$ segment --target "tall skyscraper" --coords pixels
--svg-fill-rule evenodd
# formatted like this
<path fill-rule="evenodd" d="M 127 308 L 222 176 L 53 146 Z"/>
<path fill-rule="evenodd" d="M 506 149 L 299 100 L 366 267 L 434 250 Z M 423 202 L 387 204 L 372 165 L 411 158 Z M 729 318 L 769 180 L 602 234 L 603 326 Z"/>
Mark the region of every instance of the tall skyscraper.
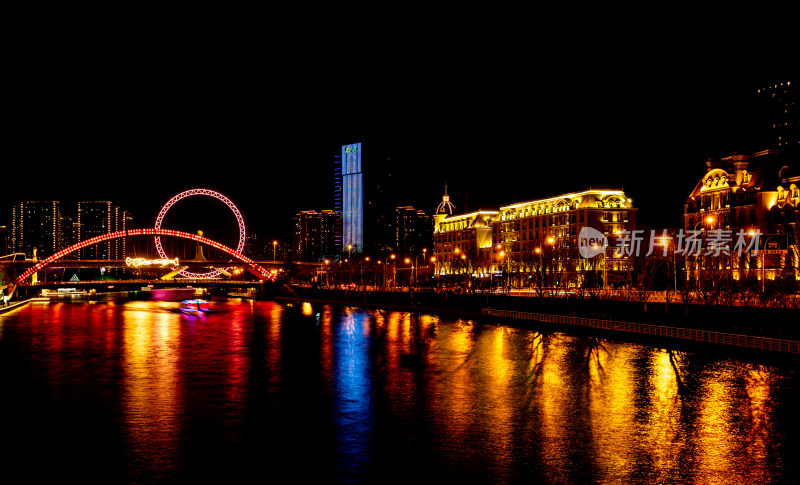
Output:
<path fill-rule="evenodd" d="M 132 221 L 130 215 L 108 201 L 83 201 L 78 203 L 78 241 L 82 241 L 109 233 L 129 229 Z M 124 259 L 127 255 L 126 240 L 122 238 L 112 240 L 85 248 L 81 252 L 80 259 L 105 259 L 109 260 Z"/>
<path fill-rule="evenodd" d="M 295 216 L 294 225 L 293 246 L 292 257 L 294 261 L 311 262 L 317 262 L 322 259 L 339 253 L 335 242 L 336 212 L 328 210 L 318 211 L 299 211 Z"/>
<path fill-rule="evenodd" d="M 413 257 L 421 253 L 423 249 L 432 250 L 433 244 L 433 217 L 422 210 L 416 209 L 411 206 L 402 206 L 395 209 L 395 220 L 394 224 L 396 236 L 396 252 L 401 256 L 409 256 Z"/>
<path fill-rule="evenodd" d="M 334 193 L 335 210 L 339 219 L 336 231 L 336 244 L 340 250 L 350 245 L 357 251 L 363 251 L 364 245 L 364 205 L 362 159 L 362 143 L 357 143 L 342 146 L 341 155 L 336 158 Z"/>
<path fill-rule="evenodd" d="M 404 206 L 402 207 L 397 207 L 395 213 L 396 249 L 397 253 L 401 256 L 413 256 L 416 250 L 416 233 L 417 211 L 413 206 Z"/>
<path fill-rule="evenodd" d="M 37 248 L 37 258 L 41 259 L 55 253 L 63 248 L 60 205 L 58 201 L 25 201 L 12 207 L 12 242 L 15 252 L 24 252 L 28 258 L 33 256 L 33 249 Z"/>
<path fill-rule="evenodd" d="M 758 105 L 760 121 L 764 127 L 763 134 L 764 139 L 758 149 L 771 148 L 797 150 L 800 145 L 800 112 L 798 112 L 798 88 L 796 83 L 786 82 L 779 82 L 761 88 L 757 90 L 759 101 Z"/>
<path fill-rule="evenodd" d="M 0 256 L 4 255 L 9 254 L 12 248 L 11 245 L 10 231 L 7 226 L 0 225 Z"/>

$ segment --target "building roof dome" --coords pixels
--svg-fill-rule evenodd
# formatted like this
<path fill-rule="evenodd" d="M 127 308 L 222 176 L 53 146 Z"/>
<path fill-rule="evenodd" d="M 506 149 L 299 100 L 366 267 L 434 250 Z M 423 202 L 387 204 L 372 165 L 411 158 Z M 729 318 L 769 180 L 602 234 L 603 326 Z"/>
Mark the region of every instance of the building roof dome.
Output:
<path fill-rule="evenodd" d="M 444 194 L 442 198 L 442 202 L 437 206 L 435 213 L 438 214 L 445 214 L 452 215 L 454 211 L 455 207 L 450 201 L 450 197 L 447 193 L 447 185 L 445 182 L 445 189 Z"/>

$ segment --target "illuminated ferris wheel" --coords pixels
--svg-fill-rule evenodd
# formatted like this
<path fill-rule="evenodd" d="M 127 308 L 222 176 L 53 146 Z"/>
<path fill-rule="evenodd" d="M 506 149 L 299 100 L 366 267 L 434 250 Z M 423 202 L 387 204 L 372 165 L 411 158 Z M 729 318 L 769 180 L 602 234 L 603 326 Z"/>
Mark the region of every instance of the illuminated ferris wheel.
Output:
<path fill-rule="evenodd" d="M 177 202 L 188 197 L 195 196 L 210 196 L 224 203 L 230 208 L 237 220 L 239 229 L 239 238 L 236 250 L 238 253 L 242 253 L 245 245 L 246 233 L 243 217 L 238 209 L 232 201 L 220 193 L 209 189 L 192 189 L 180 193 L 171 198 L 161 209 L 156 219 L 155 229 L 160 230 L 164 218 L 171 207 Z M 219 270 L 214 270 L 204 273 L 195 273 L 183 270 L 178 273 L 186 278 L 204 279 L 217 277 L 223 273 Z M 161 258 L 165 259 L 169 259 L 166 254 L 160 241 L 160 237 L 155 236 L 155 246 Z"/>

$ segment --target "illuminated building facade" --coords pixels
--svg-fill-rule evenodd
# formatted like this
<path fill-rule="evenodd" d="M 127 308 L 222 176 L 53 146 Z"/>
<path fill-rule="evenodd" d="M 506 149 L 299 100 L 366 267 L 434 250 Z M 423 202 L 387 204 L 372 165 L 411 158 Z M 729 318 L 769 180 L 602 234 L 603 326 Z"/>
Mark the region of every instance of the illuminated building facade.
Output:
<path fill-rule="evenodd" d="M 78 219 L 77 223 L 78 233 L 78 242 L 84 241 L 94 237 L 101 236 L 113 232 L 129 229 L 132 219 L 128 213 L 109 201 L 80 201 L 78 205 Z M 81 249 L 80 258 L 87 260 L 120 260 L 128 256 L 124 238 L 108 241 Z"/>
<path fill-rule="evenodd" d="M 762 234 L 785 234 L 788 243 L 787 252 L 782 255 L 771 255 L 750 261 L 740 261 L 735 258 L 715 258 L 714 269 L 729 271 L 733 270 L 732 277 L 737 280 L 742 272 L 754 267 L 766 269 L 763 274 L 770 281 L 781 276 L 798 278 L 798 207 L 800 203 L 800 175 L 792 165 L 793 161 L 784 151 L 773 149 L 749 154 L 738 154 L 718 159 L 709 159 L 706 163 L 708 169 L 684 203 L 683 231 L 701 231 L 704 236 L 711 230 L 731 231 L 733 239 L 740 230 L 746 233 L 758 231 Z M 687 278 L 698 278 L 701 274 L 700 260 L 687 264 Z M 701 262 L 707 268 L 709 262 Z M 760 271 L 756 276 L 760 279 L 762 275 Z"/>
<path fill-rule="evenodd" d="M 64 247 L 62 232 L 62 218 L 60 205 L 58 201 L 24 201 L 12 207 L 12 232 L 11 237 L 14 252 L 20 252 L 25 253 L 27 258 L 32 258 L 34 249 L 36 247 L 38 259 L 52 255 Z"/>
<path fill-rule="evenodd" d="M 336 158 L 334 193 L 335 210 L 339 218 L 337 222 L 335 242 L 339 249 L 345 248 L 349 245 L 361 252 L 364 247 L 364 203 L 362 163 L 362 143 L 341 146 L 341 155 Z"/>
<path fill-rule="evenodd" d="M 298 212 L 294 220 L 294 229 L 292 259 L 296 261 L 307 262 L 318 262 L 325 258 L 329 258 L 339 253 L 336 240 L 337 213 L 330 210 L 315 211 L 311 210 Z"/>
<path fill-rule="evenodd" d="M 611 252 L 615 234 L 624 231 L 633 231 L 636 226 L 636 209 L 622 190 L 588 190 L 503 206 L 497 211 L 479 211 L 467 214 L 453 215 L 442 212 L 435 214 L 435 254 L 438 274 L 467 272 L 475 276 L 486 276 L 503 273 L 512 275 L 514 286 L 524 286 L 531 272 L 535 258 L 542 254 L 555 261 L 555 271 L 558 275 L 557 285 L 581 284 L 585 261 L 578 253 L 578 235 L 583 227 L 590 227 L 602 233 L 608 238 Z M 624 262 L 612 258 L 608 265 L 611 270 L 619 269 Z"/>
<path fill-rule="evenodd" d="M 416 209 L 412 206 L 396 207 L 394 224 L 396 235 L 396 245 L 395 249 L 399 257 L 414 257 L 421 253 L 424 249 L 430 251 L 432 247 L 433 218 L 428 214 L 421 210 Z"/>
<path fill-rule="evenodd" d="M 435 272 L 439 274 L 454 274 L 465 273 L 481 275 L 488 275 L 492 268 L 492 225 L 499 215 L 499 211 L 477 211 L 472 213 L 452 215 L 441 213 L 434 216 L 435 223 L 433 236 L 434 242 Z"/>
<path fill-rule="evenodd" d="M 531 274 L 533 263 L 538 254 L 545 254 L 555 261 L 554 272 L 554 283 L 558 286 L 578 286 L 582 284 L 582 273 L 588 260 L 581 258 L 578 252 L 578 235 L 583 227 L 590 227 L 602 233 L 609 242 L 608 254 L 599 257 L 606 260 L 607 268 L 612 271 L 620 270 L 624 262 L 611 257 L 615 243 L 615 234 L 625 231 L 634 231 L 636 227 L 636 210 L 632 205 L 632 200 L 626 196 L 622 190 L 608 190 L 591 189 L 580 192 L 571 193 L 501 207 L 499 217 L 493 225 L 493 243 L 495 267 L 498 272 L 503 270 L 515 276 L 516 284 L 521 284 Z"/>

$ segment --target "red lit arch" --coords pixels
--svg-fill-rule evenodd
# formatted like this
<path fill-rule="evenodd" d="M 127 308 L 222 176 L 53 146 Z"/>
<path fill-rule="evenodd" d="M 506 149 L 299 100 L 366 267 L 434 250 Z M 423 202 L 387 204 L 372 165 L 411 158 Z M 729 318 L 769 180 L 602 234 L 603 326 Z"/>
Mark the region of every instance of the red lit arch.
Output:
<path fill-rule="evenodd" d="M 132 230 L 115 232 L 91 238 L 64 249 L 42 260 L 21 274 L 16 280 L 16 285 L 22 285 L 30 276 L 39 271 L 51 263 L 62 258 L 67 255 L 82 248 L 110 240 L 130 236 L 171 236 L 187 239 L 216 248 L 232 256 L 239 261 L 248 264 L 262 282 L 270 277 L 270 273 L 251 259 L 231 248 L 204 237 L 179 231 L 159 229 L 134 229 Z"/>

